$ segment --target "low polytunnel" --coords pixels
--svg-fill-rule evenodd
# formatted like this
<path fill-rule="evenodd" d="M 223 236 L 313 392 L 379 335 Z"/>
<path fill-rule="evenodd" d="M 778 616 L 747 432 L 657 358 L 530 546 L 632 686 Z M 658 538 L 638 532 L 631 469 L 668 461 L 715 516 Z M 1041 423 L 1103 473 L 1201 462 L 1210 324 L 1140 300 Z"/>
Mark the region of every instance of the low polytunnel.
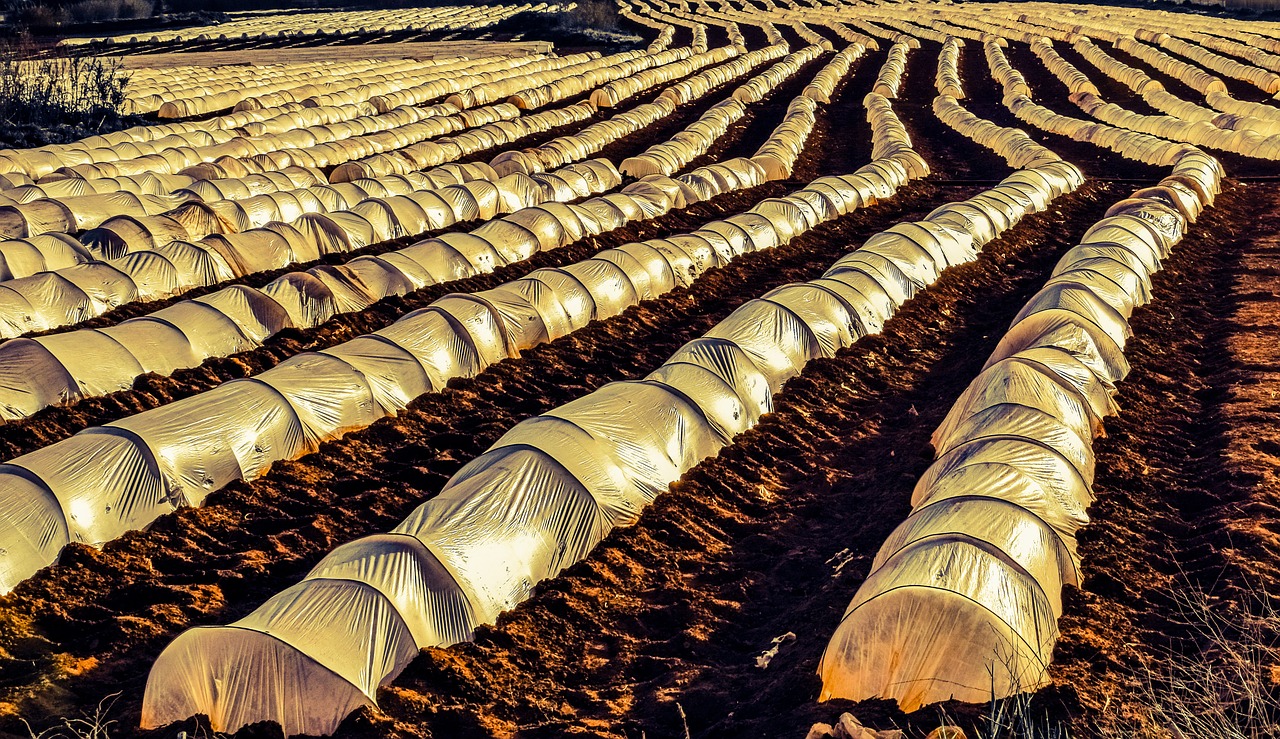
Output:
<path fill-rule="evenodd" d="M 915 486 L 912 513 L 888 538 L 828 644 L 818 671 L 823 680 L 822 698 L 891 698 L 906 712 L 948 698 L 977 703 L 1033 690 L 1047 683 L 1063 584 L 1079 581 L 1076 534 L 1087 522 L 1094 468 L 1092 440 L 1101 430 L 1102 418 L 1117 412 L 1111 395 L 1127 370 L 1123 355 L 1129 311 L 1149 299 L 1149 279 L 1184 231 L 1187 219 L 1170 202 L 1181 202 L 1193 218 L 1216 194 L 1221 171 L 1213 159 L 1196 150 L 1184 153 L 1165 182 L 1121 202 L 1062 258 L 1049 283 L 1026 304 L 980 374 L 963 393 L 931 438 L 938 457 Z M 1166 189 L 1186 179 L 1208 197 L 1191 201 Z M 1041 179 L 1019 176 L 1018 189 L 1039 187 Z M 1105 273 L 1132 277 L 1112 281 Z"/>
<path fill-rule="evenodd" d="M 330 211 L 316 195 L 305 189 L 261 195 L 242 201 L 191 202 L 160 216 L 118 217 L 85 234 L 84 244 L 97 259 L 0 283 L 0 334 L 11 336 L 75 323 L 134 300 L 155 300 L 196 287 L 297 263 L 313 262 L 325 254 L 346 251 L 496 214 L 500 206 L 540 204 L 549 199 L 573 199 L 617 184 L 621 176 L 602 160 L 572 165 L 533 182 L 535 188 L 499 189 L 499 185 L 476 179 L 493 173 L 483 165 L 461 165 L 447 179 L 466 180 L 436 189 L 414 190 L 408 188 L 433 181 L 425 176 L 364 182 L 352 195 L 362 195 L 375 186 L 385 193 L 394 188 L 407 194 L 364 198 L 347 210 Z M 291 224 L 278 220 L 293 215 Z M 196 240 L 193 233 L 210 232 Z"/>
<path fill-rule="evenodd" d="M 225 356 L 255 346 L 288 325 L 307 329 L 336 314 L 360 310 L 389 295 L 404 294 L 428 285 L 470 276 L 612 228 L 647 212 L 636 203 L 649 201 L 619 193 L 568 206 L 541 200 L 547 193 L 539 188 L 528 193 L 532 201 L 542 203 L 485 224 L 470 234 L 449 234 L 375 257 L 366 255 L 340 266 L 321 266 L 277 278 L 259 291 L 238 285 L 97 331 L 80 331 L 0 344 L 0 358 L 12 357 L 14 371 L 0 380 L 0 418 L 21 418 L 49 405 L 125 389 L 143 372 L 171 373 L 174 369 L 195 366 L 209 356 Z M 245 270 L 283 259 L 314 258 L 316 254 L 299 255 L 298 249 L 349 250 L 359 241 L 347 219 L 345 230 L 323 216 L 308 216 L 291 227 L 229 235 L 216 249 L 206 250 L 180 241 L 155 250 L 130 253 L 116 261 L 128 275 L 155 290 L 177 291 L 177 284 L 213 284 L 233 277 L 229 264 Z M 599 159 L 561 170 L 565 200 L 580 196 L 570 183 L 586 192 L 616 186 L 619 174 Z M 50 282 L 53 272 L 11 285 L 46 284 L 41 294 L 60 296 L 60 314 L 72 318 L 99 308 L 78 285 L 90 284 L 72 272 L 78 283 Z M 458 187 L 473 197 L 455 200 L 461 215 L 478 219 L 498 205 L 497 187 L 487 182 L 474 181 Z M 64 341 L 80 346 L 75 366 L 30 346 Z M 236 245 L 232 240 L 255 235 L 253 243 Z M 95 261 L 79 268 L 113 269 Z M 100 284 L 95 294 L 100 303 L 108 298 Z M 539 239 L 521 224 L 533 225 L 543 236 Z M 653 208 L 670 208 L 666 195 Z M 35 376 L 28 371 L 39 365 L 48 371 Z M 625 214 L 615 203 L 630 204 Z M 113 301 L 128 298 L 117 290 Z M 116 340 L 102 344 L 100 335 Z M 0 284 L 0 300 L 8 288 Z M 403 206 L 421 208 L 411 200 Z M 371 234 L 374 227 L 361 218 Z"/>

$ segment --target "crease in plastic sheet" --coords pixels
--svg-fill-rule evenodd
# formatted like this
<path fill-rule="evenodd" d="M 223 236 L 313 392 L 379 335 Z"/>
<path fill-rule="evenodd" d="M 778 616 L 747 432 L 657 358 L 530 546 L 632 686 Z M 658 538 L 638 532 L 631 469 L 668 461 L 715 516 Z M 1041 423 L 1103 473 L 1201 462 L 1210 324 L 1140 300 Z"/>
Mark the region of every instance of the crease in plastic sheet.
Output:
<path fill-rule="evenodd" d="M 392 532 L 418 536 L 454 575 L 465 593 L 469 593 L 478 623 L 491 623 L 500 613 L 526 598 L 535 584 L 584 556 L 609 531 L 609 522 L 599 503 L 574 476 L 542 452 L 524 445 L 490 449 L 467 466 L 468 475 L 455 477 L 436 498 L 423 504 Z"/>
<path fill-rule="evenodd" d="M 159 516 L 172 511 L 173 506 L 150 450 L 133 435 L 96 427 L 74 435 L 55 448 L 49 447 L 15 458 L 8 464 L 26 470 L 52 492 L 62 507 L 71 541 L 96 545 L 119 537 L 129 530 L 142 528 Z"/>

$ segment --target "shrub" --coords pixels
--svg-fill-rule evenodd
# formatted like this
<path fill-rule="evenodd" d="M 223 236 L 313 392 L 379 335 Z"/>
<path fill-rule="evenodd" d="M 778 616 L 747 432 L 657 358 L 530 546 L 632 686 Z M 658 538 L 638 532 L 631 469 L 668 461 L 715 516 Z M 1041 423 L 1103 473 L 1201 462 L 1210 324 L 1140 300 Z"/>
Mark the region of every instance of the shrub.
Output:
<path fill-rule="evenodd" d="M 127 80 L 122 71 L 119 61 L 72 52 L 62 56 L 51 56 L 32 59 L 25 58 L 20 49 L 11 45 L 0 52 L 0 119 L 10 123 L 52 122 L 62 115 L 118 115 L 124 100 L 124 91 Z"/>
<path fill-rule="evenodd" d="M 121 115 L 127 78 L 118 60 L 95 57 L 74 49 L 39 50 L 26 38 L 20 37 L 15 40 L 0 42 L 0 146 L 36 146 L 64 141 L 120 128 L 136 121 Z"/>

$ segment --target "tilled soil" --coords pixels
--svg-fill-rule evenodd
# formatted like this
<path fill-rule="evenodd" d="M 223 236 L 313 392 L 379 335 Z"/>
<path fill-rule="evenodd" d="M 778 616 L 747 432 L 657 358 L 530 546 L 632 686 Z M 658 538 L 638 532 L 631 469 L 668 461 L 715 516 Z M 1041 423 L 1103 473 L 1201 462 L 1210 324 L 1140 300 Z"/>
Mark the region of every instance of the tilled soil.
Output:
<path fill-rule="evenodd" d="M 27 582 L 4 601 L 0 682 L 7 705 L 25 715 L 67 715 L 92 707 L 103 696 L 119 689 L 122 727 L 134 727 L 147 669 L 159 650 L 186 626 L 236 619 L 302 575 L 323 554 L 341 542 L 390 526 L 439 487 L 454 471 L 518 421 L 579 396 L 607 382 L 641 376 L 747 299 L 783 283 L 812 278 L 850 247 L 896 221 L 924 216 L 943 196 L 930 182 L 905 187 L 894 199 L 818 229 L 784 247 L 750 256 L 706 275 L 697 283 L 489 369 L 475 380 L 454 382 L 446 392 L 423 397 L 406 413 L 323 447 L 318 454 L 276 466 L 258 482 L 235 484 L 209 499 L 207 506 L 164 517 L 146 532 L 134 533 L 99 550 L 72 546 L 57 565 Z M 692 208 L 628 235 L 641 238 L 686 230 L 721 214 L 743 210 L 759 198 L 784 193 L 801 183 L 787 180 Z M 102 407 L 106 416 L 168 401 L 162 393 L 147 394 L 149 383 L 165 384 L 175 395 L 197 391 L 190 372 L 171 378 L 148 378 Z M 812 139 L 812 153 L 830 173 L 853 171 L 859 147 L 833 146 L 828 118 Z M 339 338 L 303 335 L 264 363 Z M 85 414 L 85 402 L 63 411 L 70 430 L 100 419 Z M 477 289 L 516 275 L 501 274 L 452 285 L 450 289 Z M 364 313 L 352 318 L 348 336 L 375 320 Z M 613 243 L 582 245 L 578 259 Z M 10 717 L 0 729 L 21 734 L 21 725 Z M 955 187 L 946 197 L 964 197 L 977 189 Z M 197 375 L 207 387 L 217 383 L 218 375 Z M 231 373 L 254 370 L 233 360 Z"/>
<path fill-rule="evenodd" d="M 534 597 L 476 634 L 475 642 L 424 652 L 379 698 L 380 711 L 356 712 L 339 731 L 342 737 L 796 737 L 847 709 L 877 728 L 901 727 L 920 737 L 946 716 L 980 727 L 980 709 L 946 704 L 906 716 L 884 702 L 818 704 L 817 660 L 883 539 L 907 515 L 910 490 L 931 459 L 929 435 L 982 364 L 1020 305 L 1042 285 L 1060 254 L 1134 184 L 1095 180 L 992 242 L 978 261 L 948 271 L 884 327 L 831 360 L 814 361 L 778 395 L 775 413 L 673 485 L 632 527 L 615 531 L 586 560 L 541 585 Z M 393 525 L 514 424 L 610 382 L 641 376 L 748 299 L 778 285 L 815 276 L 847 249 L 896 221 L 921 217 L 940 202 L 970 196 L 1008 170 L 999 159 L 945 130 L 929 112 L 937 44 L 926 44 L 913 58 L 898 111 L 920 150 L 940 174 L 905 188 L 893 200 L 816 229 L 784 247 L 745 257 L 685 287 L 421 398 L 405 412 L 211 496 L 206 507 L 181 511 L 99 550 L 78 546 L 0 602 L 0 708 L 27 716 L 77 715 L 118 691 L 116 736 L 170 736 L 200 728 L 192 721 L 152 733 L 135 729 L 146 673 L 158 652 L 187 626 L 233 621 L 297 579 L 334 545 Z M 1255 594 L 1280 580 L 1276 467 L 1280 446 L 1275 312 L 1280 296 L 1280 187 L 1232 183 L 1156 276 L 1153 304 L 1134 313 L 1128 354 L 1134 370 L 1120 387 L 1121 412 L 1098 443 L 1097 501 L 1081 541 L 1085 582 L 1069 592 L 1052 687 L 1034 704 L 1050 720 L 1068 722 L 1074 736 L 1133 736 L 1154 730 L 1140 681 L 1171 654 L 1194 653 L 1198 637 L 1175 619 L 1171 593 L 1202 587 L 1224 608 L 1260 608 Z M 295 353 L 350 338 L 419 304 L 357 314 L 331 334 L 296 332 L 254 359 L 145 380 L 96 410 L 78 403 L 50 433 L 63 433 L 259 370 Z M 797 179 L 853 171 L 869 153 L 860 101 L 880 58 L 871 53 L 817 123 Z M 798 185 L 779 182 L 661 218 L 630 238 L 678 232 Z M 1031 132 L 1092 174 L 1142 181 L 1164 174 L 1087 146 Z M 962 67 L 974 112 L 1004 125 L 1019 125 L 999 103 L 978 47 L 969 43 Z M 752 150 L 791 92 L 733 130 L 716 154 Z M 480 290 L 540 265 L 532 262 L 449 289 Z M 753 659 L 788 631 L 796 635 L 763 670 Z M 34 427 L 0 438 L 17 449 L 42 443 Z M 613 244 L 607 240 L 552 253 L 567 262 Z M 27 735 L 12 714 L 0 720 L 0 735 Z M 1024 65 L 1033 88 L 1048 89 L 1047 71 Z M 278 735 L 278 729 L 255 727 L 242 735 Z"/>

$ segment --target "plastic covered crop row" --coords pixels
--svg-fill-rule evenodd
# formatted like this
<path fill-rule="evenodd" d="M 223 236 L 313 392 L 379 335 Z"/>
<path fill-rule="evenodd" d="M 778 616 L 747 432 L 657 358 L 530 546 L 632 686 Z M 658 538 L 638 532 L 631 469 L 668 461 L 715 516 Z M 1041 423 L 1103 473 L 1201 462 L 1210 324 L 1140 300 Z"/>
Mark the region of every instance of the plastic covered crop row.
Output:
<path fill-rule="evenodd" d="M 629 57 L 609 57 L 610 64 L 567 76 L 562 76 L 539 87 L 525 89 L 510 96 L 507 101 L 524 110 L 532 110 L 591 90 L 608 82 L 631 75 L 641 70 L 663 65 L 688 56 L 692 52 L 687 46 L 654 54 L 639 54 Z"/>
<path fill-rule="evenodd" d="M 643 70 L 631 76 L 611 82 L 593 91 L 590 97 L 592 104 L 599 108 L 607 108 L 612 107 L 646 90 L 687 76 L 710 65 L 721 63 L 738 55 L 738 50 L 727 46 L 696 54 L 687 58 L 658 67 Z"/>
<path fill-rule="evenodd" d="M 182 201 L 181 197 L 136 194 L 129 192 L 117 192 L 101 195 L 85 195 L 53 199 L 42 199 L 20 204 L 0 206 L 0 238 L 8 239 L 28 237 L 51 232 L 73 233 L 96 226 L 116 214 L 136 216 L 156 215 L 176 207 Z"/>
<path fill-rule="evenodd" d="M 89 179 L 71 178 L 49 181 L 39 184 L 34 183 L 19 185 L 0 191 L 0 205 L 22 204 L 42 199 L 54 199 L 125 192 L 141 195 L 166 195 L 178 190 L 195 185 L 196 179 L 183 175 L 159 174 L 144 174 L 142 175 L 114 178 Z"/>
<path fill-rule="evenodd" d="M 339 165 L 330 174 L 330 182 L 337 183 L 407 173 L 441 165 L 484 151 L 512 144 L 524 138 L 590 118 L 596 110 L 586 101 L 560 108 L 552 108 L 511 120 L 495 122 L 457 135 L 411 145 L 399 150 L 377 155 Z"/>
<path fill-rule="evenodd" d="M 272 222 L 260 228 L 214 234 L 193 242 L 175 241 L 154 249 L 132 252 L 118 258 L 83 264 L 0 283 L 0 336 L 8 337 L 77 323 L 129 302 L 157 300 L 199 287 L 297 263 L 317 261 L 323 254 L 340 253 L 466 221 L 493 217 L 499 211 L 553 198 L 559 188 L 559 198 L 572 199 L 598 191 L 592 183 L 609 188 L 617 184 L 617 171 L 608 165 L 602 179 L 596 166 L 584 165 L 578 177 L 581 189 L 573 190 L 563 178 L 549 179 L 547 183 L 510 181 L 490 182 L 478 179 L 447 187 L 365 199 L 352 209 L 300 215 L 291 222 Z"/>
<path fill-rule="evenodd" d="M 1087 93 L 1099 96 L 1099 90 L 1089 78 L 1077 68 L 1061 56 L 1054 48 L 1051 41 L 1045 37 L 1030 45 L 1031 49 L 1052 74 L 1060 80 L 1068 89 L 1072 93 Z"/>
<path fill-rule="evenodd" d="M 784 81 L 795 75 L 806 64 L 821 55 L 821 48 L 810 46 L 787 55 L 781 60 L 736 88 L 732 94 L 735 99 L 748 104 L 758 102 Z M 767 48 L 781 48 L 785 53 L 785 47 L 776 46 Z"/>
<path fill-rule="evenodd" d="M 500 179 L 494 171 L 483 163 L 462 165 L 450 164 L 433 170 L 332 185 L 325 183 L 291 190 L 271 192 L 234 200 L 191 202 L 161 215 L 141 218 L 125 216 L 111 218 L 100 226 L 82 234 L 80 240 L 95 258 L 106 259 L 117 258 L 133 252 L 158 249 L 176 241 L 196 242 L 210 235 L 238 233 L 264 227 L 273 222 L 288 222 L 309 214 L 336 212 L 353 209 L 368 199 L 407 195 L 444 188 L 476 180 L 485 180 L 496 183 Z M 521 207 L 529 204 L 507 195 L 508 186 L 501 185 L 502 208 Z"/>
<path fill-rule="evenodd" d="M 147 173 L 180 173 L 201 179 L 216 175 L 219 170 L 202 167 L 205 163 L 266 157 L 264 161 L 272 165 L 284 155 L 278 152 L 304 150 L 309 147 L 340 151 L 390 141 L 438 129 L 453 130 L 465 124 L 465 114 L 441 116 L 438 110 L 406 107 L 386 114 L 376 114 L 339 122 L 293 129 L 280 133 L 249 137 L 222 130 L 215 131 L 217 140 L 202 144 L 174 145 L 163 139 L 148 144 L 120 145 L 109 155 L 93 161 L 60 167 L 54 174 L 69 177 L 98 178 Z M 126 149 L 138 149 L 137 156 L 126 156 Z M 196 136 L 203 132 L 194 132 L 186 137 Z"/>
<path fill-rule="evenodd" d="M 940 95 L 949 96 L 957 100 L 962 100 L 965 96 L 959 70 L 959 60 L 962 49 L 962 43 L 954 38 L 950 38 L 943 45 L 938 62 L 935 83 L 937 91 Z"/>
<path fill-rule="evenodd" d="M 815 31 L 802 21 L 796 20 L 788 24 L 802 41 L 806 44 L 820 47 L 824 51 L 832 51 L 834 47 L 830 40 L 823 35 Z"/>
<path fill-rule="evenodd" d="M 302 101 L 304 105 L 311 107 L 357 104 L 379 110 L 373 99 L 410 87 L 418 87 L 440 80 L 465 76 L 474 77 L 487 74 L 489 79 L 517 74 L 524 68 L 546 57 L 534 54 L 523 57 L 507 57 L 449 60 L 421 69 L 387 76 L 381 79 L 361 78 L 359 85 L 350 86 L 346 89 L 312 96 Z M 393 109 L 396 105 L 386 106 L 386 100 L 382 98 L 383 111 Z"/>
<path fill-rule="evenodd" d="M 1058 114 L 1032 101 L 1024 77 L 1009 65 L 1002 51 L 989 42 L 986 46 L 988 62 L 994 67 L 999 66 L 1005 71 L 998 77 L 1008 82 L 1004 95 L 1004 103 L 1015 116 L 1043 130 L 1070 137 L 1074 140 L 1089 143 L 1108 148 L 1128 158 L 1150 164 L 1170 166 L 1191 147 L 1184 143 L 1175 143 L 1142 132 L 1127 130 L 1102 123 L 1096 123 Z M 939 107 L 935 100 L 935 111 Z"/>
<path fill-rule="evenodd" d="M 1270 95 L 1280 94 L 1280 76 L 1273 71 L 1261 69 L 1212 52 L 1202 46 L 1165 34 L 1159 34 L 1155 40 L 1160 46 L 1188 58 L 1205 67 L 1228 77 L 1241 80 L 1253 85 Z"/>
<path fill-rule="evenodd" d="M 494 76 L 511 76 L 526 72 L 530 65 L 539 66 L 538 62 L 546 57 L 531 54 L 531 57 L 504 57 L 476 60 L 462 59 L 385 73 L 381 70 L 356 76 L 360 84 L 353 86 L 351 79 L 341 80 L 321 88 L 314 85 L 305 85 L 255 97 L 248 97 L 236 105 L 234 110 L 239 111 L 266 108 L 277 108 L 295 102 L 310 106 L 332 105 L 336 102 L 365 106 L 377 111 L 370 99 L 406 87 L 425 84 L 430 81 L 452 77 L 481 75 L 487 73 Z M 580 64 L 590 63 L 591 59 L 583 59 Z"/>
<path fill-rule="evenodd" d="M 487 84 L 499 79 L 522 78 L 529 74 L 566 69 L 601 57 L 597 52 L 550 58 L 542 58 L 523 64 L 520 59 L 512 62 L 514 68 L 508 73 L 495 71 L 469 75 L 465 74 L 435 78 L 422 84 L 402 88 L 371 97 L 368 101 L 380 110 L 391 110 L 404 105 L 418 105 L 422 103 L 446 98 L 472 86 Z"/>
<path fill-rule="evenodd" d="M 937 459 L 914 487 L 912 513 L 886 540 L 831 640 L 822 660 L 823 698 L 892 698 L 906 711 L 944 699 L 983 702 L 1030 691 L 1045 684 L 1062 608 L 1062 584 L 1079 582 L 1075 533 L 1087 523 L 1094 466 L 1092 442 L 1105 416 L 1117 412 L 1111 396 L 1129 369 L 1123 353 L 1131 310 L 1150 300 L 1150 279 L 1197 213 L 1211 203 L 1222 173 L 1215 160 L 1200 151 L 1185 152 L 1169 178 L 1114 205 L 1059 262 L 1049 282 L 1022 309 L 977 378 L 970 384 L 932 437 Z"/>
<path fill-rule="evenodd" d="M 201 85 L 178 92 L 162 92 L 157 97 L 166 100 L 154 111 L 158 118 L 164 119 L 185 118 L 236 107 L 257 96 L 267 96 L 298 88 L 302 95 L 296 100 L 282 100 L 278 102 L 299 102 L 303 99 L 336 91 L 376 66 L 377 62 L 344 64 L 314 63 L 284 67 L 223 67 L 203 72 L 209 76 Z M 255 102 L 233 111 L 268 109 L 275 106 L 265 106 Z M 152 97 L 135 98 L 143 109 L 151 106 Z M 222 81 L 218 81 L 213 75 L 222 75 Z M 514 64 L 526 63 L 522 58 Z M 540 60 L 528 60 L 535 65 Z"/>
<path fill-rule="evenodd" d="M 736 99 L 730 98 L 708 109 L 693 123 L 664 142 L 653 145 L 638 155 L 624 159 L 619 166 L 619 171 L 628 176 L 641 177 L 653 174 L 672 175 L 698 157 L 706 153 L 712 144 L 727 132 L 731 125 L 741 119 L 745 112 L 745 105 Z"/>
<path fill-rule="evenodd" d="M 405 115 L 405 123 L 367 134 L 357 134 L 331 141 L 276 148 L 255 152 L 245 147 L 241 153 L 215 159 L 204 157 L 205 161 L 214 161 L 225 170 L 230 159 L 266 170 L 273 170 L 293 166 L 320 168 L 333 167 L 384 153 L 400 150 L 417 143 L 501 121 L 510 121 L 520 116 L 520 110 L 511 104 L 502 103 L 443 116 L 431 115 L 412 120 L 417 115 Z M 402 112 L 422 110 L 419 108 L 405 107 L 377 117 L 381 118 L 400 118 Z M 306 141 L 304 130 L 280 135 L 299 142 Z M 181 172 L 201 175 L 214 174 L 197 165 Z M 360 124 L 352 122 L 324 128 L 342 128 L 347 133 Z"/>
<path fill-rule="evenodd" d="M 1115 44 L 1117 48 L 1138 58 L 1154 67 L 1158 70 L 1175 78 L 1203 94 L 1208 94 L 1212 92 L 1227 93 L 1227 89 L 1223 81 L 1196 66 L 1179 60 L 1131 37 L 1122 37 Z"/>
<path fill-rule="evenodd" d="M 1234 130 L 1221 128 L 1203 121 L 1189 121 L 1169 115 L 1144 115 L 1133 112 L 1088 93 L 1072 94 L 1070 99 L 1085 112 L 1100 120 L 1118 127 L 1203 147 L 1213 148 L 1253 157 L 1275 160 L 1280 159 L 1280 135 L 1262 135 L 1250 130 Z"/>
<path fill-rule="evenodd" d="M 655 122 L 672 114 L 676 106 L 668 99 L 659 97 L 654 102 L 642 104 L 604 120 L 592 124 L 575 133 L 558 137 L 536 147 L 520 150 L 509 150 L 497 155 L 490 161 L 490 165 L 500 174 L 539 172 L 590 156 L 618 139 L 646 128 Z"/>
<path fill-rule="evenodd" d="M 299 63 L 283 65 L 233 65 L 170 70 L 166 76 L 143 80 L 140 74 L 131 76 L 126 89 L 128 111 L 136 113 L 156 113 L 160 119 L 183 118 L 228 109 L 259 110 L 269 106 L 259 105 L 236 109 L 241 103 L 255 95 L 270 96 L 295 88 L 324 89 L 331 83 L 360 78 L 365 75 L 383 73 L 412 75 L 414 71 L 436 66 L 410 60 L 394 60 L 382 61 L 367 60 L 336 64 L 314 63 Z M 300 97 L 279 102 L 302 102 Z"/>
<path fill-rule="evenodd" d="M 1058 155 L 1035 141 L 1020 129 L 1000 126 L 974 115 L 949 96 L 941 95 L 934 98 L 933 107 L 935 115 L 946 125 L 972 141 L 995 152 L 1006 160 L 1010 166 L 1019 169 L 1030 167 L 1038 163 L 1059 160 Z"/>
<path fill-rule="evenodd" d="M 706 152 L 714 141 L 724 134 L 730 126 L 745 114 L 745 106 L 738 97 L 741 86 L 732 97 L 707 110 L 694 122 L 665 142 L 652 146 L 640 154 L 623 160 L 619 168 L 624 174 L 641 177 L 651 174 L 672 174 Z M 764 80 L 775 86 L 798 70 L 800 65 L 791 58 L 797 55 L 789 55 L 787 58 L 771 66 L 769 70 L 753 79 L 748 85 L 757 80 Z M 776 49 L 781 47 L 766 47 L 766 49 Z"/>
<path fill-rule="evenodd" d="M 909 46 L 900 42 L 895 42 L 890 48 L 888 55 L 878 74 L 872 90 L 888 98 L 896 98 L 906 71 L 907 57 L 911 50 Z"/>
<path fill-rule="evenodd" d="M 1020 96 L 1030 98 L 1031 92 L 1024 76 L 1011 65 L 1000 44 L 993 41 L 983 43 L 984 52 L 992 77 L 1001 85 L 1006 106 L 1011 97 Z"/>
<path fill-rule="evenodd" d="M 425 31 L 450 29 L 455 30 L 483 28 L 520 12 L 554 12 L 562 6 L 524 3 L 496 6 L 439 6 L 428 8 L 382 9 L 376 10 L 334 10 L 317 13 L 253 15 L 211 25 L 160 31 L 150 37 L 151 42 L 197 40 L 210 40 L 216 32 L 220 37 L 259 38 L 287 38 L 305 33 L 312 34 L 319 29 L 329 28 L 345 34 L 362 33 L 370 29 L 384 32 L 406 29 Z M 136 43 L 138 38 L 119 36 L 105 40 L 112 43 Z"/>
<path fill-rule="evenodd" d="M 595 57 L 575 65 L 559 69 L 530 72 L 521 76 L 495 80 L 491 82 L 465 87 L 446 98 L 446 102 L 465 108 L 502 100 L 528 89 L 541 87 L 545 84 L 584 73 L 592 72 L 609 67 L 615 62 L 625 62 L 647 57 L 643 52 L 629 51 L 606 58 Z M 687 48 L 678 48 L 653 55 L 659 63 L 668 64 L 691 56 Z M 643 64 L 642 69 L 652 68 L 654 64 Z"/>
<path fill-rule="evenodd" d="M 54 559 L 66 541 L 102 542 L 142 525 L 178 504 L 195 502 L 232 479 L 260 474 L 273 461 L 319 442 L 296 429 L 303 422 L 297 414 L 264 412 L 260 402 L 236 405 L 252 417 L 253 428 L 232 434 L 242 443 L 192 443 L 189 457 L 181 453 L 181 445 L 155 453 L 134 434 L 119 440 L 112 432 L 87 432 L 18 460 L 22 469 L 50 469 L 43 479 L 44 513 L 32 518 L 31 489 L 0 472 L 0 490 L 9 482 L 21 488 L 12 496 L 14 513 L 0 516 L 6 558 L 0 561 L 6 589 Z M 532 208 L 485 224 L 470 233 L 441 236 L 380 257 L 361 257 L 343 268 L 319 268 L 282 277 L 260 292 L 237 286 L 204 299 L 178 304 L 196 310 L 205 324 L 193 337 L 217 337 L 207 322 L 215 316 L 199 308 L 215 296 L 227 296 L 219 307 L 241 324 L 240 335 L 264 337 L 286 325 L 313 326 L 339 310 L 359 310 L 373 301 L 367 286 L 378 285 L 392 293 L 494 269 L 498 265 L 523 260 L 543 248 L 555 248 L 635 219 L 652 217 L 684 204 L 695 190 L 670 178 L 650 177 L 617 193 L 566 206 Z M 846 203 L 858 203 L 890 192 L 907 177 L 905 168 L 890 166 L 848 179 L 853 191 Z M 90 459 L 110 470 L 131 454 L 153 460 L 144 466 L 126 465 L 132 474 L 94 475 L 95 483 L 82 476 L 65 477 L 50 467 Z M 162 429 L 175 429 L 183 408 L 209 408 L 216 414 L 225 413 L 226 402 L 192 398 L 130 419 L 178 419 L 153 425 Z M 426 365 L 449 370 L 449 362 L 439 365 L 455 345 L 414 345 Z M 210 440 L 220 438 L 243 420 L 218 415 L 216 422 L 198 425 Z M 157 477 L 160 464 L 184 463 L 189 459 L 197 459 L 188 477 Z M 766 221 L 732 239 L 734 244 L 777 235 Z M 98 339 L 99 349 L 125 344 L 106 331 L 58 335 Z M 78 368 L 76 382 L 86 385 L 97 367 L 110 365 L 100 357 Z M 146 324 L 126 321 L 137 331 L 176 325 L 179 314 Z M 56 356 L 59 364 L 90 357 L 82 351 Z M 43 342 L 23 342 L 33 355 L 49 350 Z M 31 372 L 16 372 L 5 384 L 20 388 L 17 377 Z M 168 353 L 147 351 L 153 362 Z M 0 366 L 21 369 L 13 359 Z M 0 491 L 0 508 L 10 498 Z M 398 289 L 393 285 L 396 275 L 405 285 Z M 170 352 L 178 345 L 170 331 Z M 647 263 L 658 264 L 656 251 Z M 42 401 L 57 402 L 56 393 Z M 240 390 L 258 392 L 257 385 Z M 209 453 L 223 460 L 214 464 Z M 732 161 L 722 171 L 731 173 Z M 825 193 L 837 197 L 840 189 Z"/>
<path fill-rule="evenodd" d="M 726 63 L 713 67 L 669 86 L 662 91 L 661 96 L 670 98 L 678 107 L 702 98 L 711 90 L 743 75 L 767 61 L 771 61 L 785 55 L 787 48 L 775 45 L 742 54 Z"/>
<path fill-rule="evenodd" d="M 865 54 L 866 49 L 861 44 L 853 43 L 836 53 L 830 61 L 816 74 L 811 82 L 802 90 L 801 94 L 811 98 L 820 103 L 830 103 L 830 98 L 841 81 L 845 79 L 853 65 Z"/>
<path fill-rule="evenodd" d="M 790 178 L 795 163 L 806 142 L 815 122 L 815 111 L 818 103 L 811 98 L 799 95 L 789 104 L 781 122 L 750 159 L 755 162 L 765 171 L 769 181 Z"/>

